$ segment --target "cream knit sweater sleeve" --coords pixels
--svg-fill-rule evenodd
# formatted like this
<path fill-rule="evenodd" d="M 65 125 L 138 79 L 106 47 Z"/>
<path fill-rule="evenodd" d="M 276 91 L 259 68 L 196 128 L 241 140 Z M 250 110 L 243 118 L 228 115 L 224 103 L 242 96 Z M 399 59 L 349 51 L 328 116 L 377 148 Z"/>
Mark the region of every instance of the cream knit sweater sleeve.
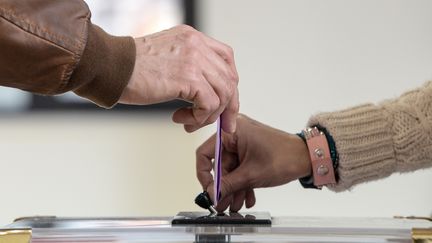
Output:
<path fill-rule="evenodd" d="M 319 124 L 327 129 L 334 139 L 339 156 L 339 165 L 337 171 L 339 175 L 339 180 L 337 184 L 328 188 L 334 191 L 342 191 L 350 189 L 357 184 L 387 177 L 393 173 L 409 172 L 423 168 L 432 167 L 432 82 L 428 82 L 422 87 L 408 92 L 396 99 L 385 101 L 377 105 L 367 104 L 340 111 L 318 114 L 310 118 L 308 126 Z"/>

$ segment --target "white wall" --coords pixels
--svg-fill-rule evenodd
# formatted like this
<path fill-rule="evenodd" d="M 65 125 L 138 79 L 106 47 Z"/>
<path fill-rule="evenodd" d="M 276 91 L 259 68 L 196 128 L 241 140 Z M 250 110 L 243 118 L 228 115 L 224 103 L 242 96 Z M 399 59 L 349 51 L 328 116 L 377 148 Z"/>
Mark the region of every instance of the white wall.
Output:
<path fill-rule="evenodd" d="M 1 150 L 0 169 L 0 226 L 7 225 L 16 217 L 40 215 L 75 216 L 142 216 L 173 215 L 180 210 L 194 210 L 193 199 L 201 189 L 195 178 L 195 167 L 194 154 L 197 143 L 197 134 L 186 134 L 181 126 L 173 124 L 169 115 L 146 114 L 133 116 L 125 114 L 119 116 L 107 115 L 88 115 L 76 113 L 66 114 L 44 114 L 4 118 L 0 118 L 0 146 Z"/>
<path fill-rule="evenodd" d="M 303 127 L 311 114 L 321 111 L 330 111 L 366 102 L 375 102 L 388 98 L 396 97 L 405 90 L 419 86 L 425 81 L 432 78 L 432 1 L 361 0 L 357 1 L 332 0 L 328 1 L 246 0 L 203 0 L 202 5 L 202 27 L 206 33 L 231 45 L 235 51 L 240 80 L 241 111 L 263 122 L 290 132 L 297 132 Z M 391 216 L 396 215 L 432 215 L 432 169 L 409 174 L 395 175 L 388 179 L 362 185 L 349 192 L 336 194 L 328 191 L 316 191 L 304 190 L 296 183 L 268 190 L 258 190 L 256 210 L 268 210 L 277 215 Z"/>
<path fill-rule="evenodd" d="M 310 114 L 320 111 L 328 111 L 368 101 L 376 101 L 396 96 L 405 90 L 416 87 L 432 77 L 432 1 L 316 1 L 200 0 L 203 31 L 234 46 L 240 77 L 241 111 L 261 121 L 290 132 L 297 132 L 303 127 Z M 33 215 L 86 216 L 123 216 L 172 215 L 181 210 L 197 210 L 192 201 L 200 188 L 195 178 L 194 154 L 196 146 L 214 131 L 214 126 L 192 134 L 185 134 L 180 126 L 171 123 L 169 115 L 111 116 L 72 114 L 49 115 L 41 114 L 30 116 L 4 117 L 0 119 L 0 199 L 0 225 L 5 225 L 17 217 Z M 359 186 L 350 192 L 336 194 L 331 192 L 303 190 L 296 182 L 282 187 L 257 191 L 257 210 L 270 211 L 273 215 L 360 216 L 429 215 L 432 211 L 432 169 L 405 175 L 395 175 L 388 179 Z M 321 91 L 313 90 L 313 86 L 319 87 Z"/>

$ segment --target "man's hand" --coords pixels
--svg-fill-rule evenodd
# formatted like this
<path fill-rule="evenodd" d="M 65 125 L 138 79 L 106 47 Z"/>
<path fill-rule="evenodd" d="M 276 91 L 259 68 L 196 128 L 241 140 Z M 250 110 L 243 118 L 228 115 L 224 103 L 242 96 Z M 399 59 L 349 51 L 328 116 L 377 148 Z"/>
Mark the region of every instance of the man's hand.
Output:
<path fill-rule="evenodd" d="M 236 118 L 239 108 L 239 102 L 237 85 L 239 80 L 234 61 L 234 56 L 232 48 L 209 37 L 188 26 L 182 25 L 164 31 L 140 38 L 135 40 L 137 53 L 135 66 L 132 76 L 119 101 L 121 103 L 145 105 L 180 99 L 193 103 L 192 107 L 182 108 L 173 113 L 173 121 L 184 125 L 186 131 L 192 132 L 208 124 L 215 122 L 220 115 L 222 115 L 222 128 L 227 132 L 231 133 L 235 131 L 236 125 Z"/>
<path fill-rule="evenodd" d="M 222 162 L 222 181 L 221 190 L 222 200 L 218 203 L 217 210 L 221 212 L 226 210 L 229 206 L 231 211 L 235 212 L 241 209 L 245 201 L 247 209 L 251 207 L 255 204 L 254 188 L 269 187 L 274 187 L 311 174 L 311 165 L 307 147 L 300 137 L 270 127 L 253 120 L 243 115 L 239 115 L 237 119 L 237 128 L 234 134 L 223 133 L 222 140 L 223 147 Z M 215 142 L 215 136 L 213 136 L 197 149 L 196 157 L 197 177 L 204 190 L 208 191 L 210 195 L 213 195 L 213 178 L 210 172 L 213 167 L 212 159 L 214 158 Z"/>

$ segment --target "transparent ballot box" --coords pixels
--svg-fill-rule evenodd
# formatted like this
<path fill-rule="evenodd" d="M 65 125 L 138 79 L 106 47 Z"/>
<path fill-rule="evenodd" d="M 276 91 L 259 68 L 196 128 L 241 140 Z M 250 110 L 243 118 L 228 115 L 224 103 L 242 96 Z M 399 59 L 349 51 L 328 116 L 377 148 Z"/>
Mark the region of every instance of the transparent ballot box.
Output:
<path fill-rule="evenodd" d="M 83 242 L 95 242 L 99 243 L 112 242 L 246 242 L 250 243 L 255 242 L 352 242 L 366 243 L 371 242 L 432 242 L 432 222 L 426 218 L 325 218 L 303 217 L 273 217 L 271 225 L 223 224 L 211 224 L 179 225 L 170 223 L 173 218 L 167 217 L 119 218 L 69 218 L 47 217 L 29 217 L 18 219 L 0 230 L 0 243 Z"/>

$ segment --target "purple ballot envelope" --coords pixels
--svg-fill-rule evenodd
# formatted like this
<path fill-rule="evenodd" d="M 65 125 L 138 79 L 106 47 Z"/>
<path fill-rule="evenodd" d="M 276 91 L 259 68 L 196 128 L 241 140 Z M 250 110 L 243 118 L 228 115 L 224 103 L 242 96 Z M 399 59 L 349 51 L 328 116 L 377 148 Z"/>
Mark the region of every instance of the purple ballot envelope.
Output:
<path fill-rule="evenodd" d="M 220 193 L 221 187 L 221 183 L 222 169 L 221 165 L 222 161 L 222 147 L 221 126 L 221 116 L 217 121 L 217 126 L 216 139 L 215 148 L 214 169 L 214 206 L 217 206 L 218 203 L 221 198 L 221 191 Z"/>

